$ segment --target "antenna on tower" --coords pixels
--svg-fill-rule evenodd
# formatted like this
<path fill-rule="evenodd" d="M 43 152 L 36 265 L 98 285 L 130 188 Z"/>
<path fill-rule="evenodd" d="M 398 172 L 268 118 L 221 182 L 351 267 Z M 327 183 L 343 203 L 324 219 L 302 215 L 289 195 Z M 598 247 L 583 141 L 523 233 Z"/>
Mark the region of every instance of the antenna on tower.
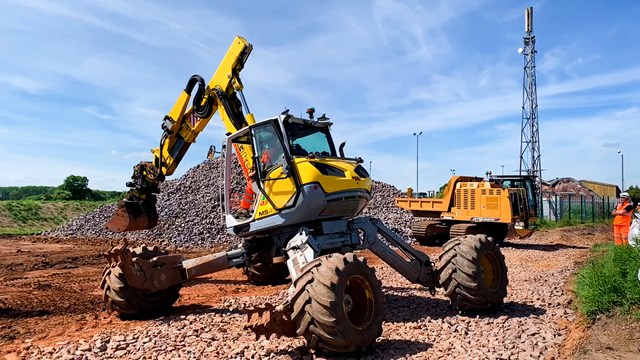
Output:
<path fill-rule="evenodd" d="M 537 52 L 535 48 L 536 39 L 533 33 L 533 7 L 529 7 L 525 9 L 525 24 L 524 47 L 518 49 L 518 53 L 522 54 L 524 58 L 524 70 L 523 83 L 521 137 L 520 158 L 520 166 L 519 171 L 521 175 L 531 175 L 536 177 L 536 194 L 541 197 L 541 190 L 542 174 L 539 136 L 538 111 L 535 66 L 535 55 Z"/>

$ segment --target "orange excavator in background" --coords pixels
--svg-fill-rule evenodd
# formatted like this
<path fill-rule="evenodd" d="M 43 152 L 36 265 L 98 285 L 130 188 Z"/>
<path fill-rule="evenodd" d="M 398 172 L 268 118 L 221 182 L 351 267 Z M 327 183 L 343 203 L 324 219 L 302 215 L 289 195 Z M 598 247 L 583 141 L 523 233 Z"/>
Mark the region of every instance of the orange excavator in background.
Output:
<path fill-rule="evenodd" d="M 417 198 L 403 197 L 394 199 L 398 207 L 410 211 L 417 220 L 412 226 L 412 235 L 423 245 L 441 244 L 452 238 L 465 235 L 484 234 L 490 237 L 495 243 L 500 244 L 507 238 L 524 238 L 531 235 L 538 219 L 538 205 L 535 187 L 535 176 L 514 176 L 510 175 L 492 176 L 488 173 L 486 178 L 465 176 L 452 176 L 448 182 L 442 198 Z"/>

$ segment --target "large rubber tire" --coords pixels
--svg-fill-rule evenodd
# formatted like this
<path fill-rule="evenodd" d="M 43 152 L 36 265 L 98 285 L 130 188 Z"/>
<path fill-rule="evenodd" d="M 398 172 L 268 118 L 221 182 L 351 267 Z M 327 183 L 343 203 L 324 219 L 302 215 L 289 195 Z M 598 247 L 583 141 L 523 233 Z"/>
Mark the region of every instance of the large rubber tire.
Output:
<path fill-rule="evenodd" d="M 467 235 L 455 238 L 446 243 L 441 254 L 438 259 L 438 269 L 440 280 L 440 285 L 444 288 L 446 296 L 450 299 L 453 306 L 462 312 L 482 312 L 492 310 L 501 305 L 506 297 L 508 284 L 507 267 L 504 258 L 497 245 L 485 235 Z"/>
<path fill-rule="evenodd" d="M 154 292 L 150 292 L 139 289 L 133 288 L 128 285 L 122 270 L 117 264 L 111 264 L 104 269 L 100 287 L 103 292 L 103 297 L 109 309 L 116 312 L 123 318 L 144 318 L 168 312 L 179 297 L 179 292 L 183 284 L 178 284 L 165 289 Z M 157 246 L 153 246 L 150 250 L 147 246 L 141 246 L 131 251 L 133 257 L 139 257 L 146 260 L 162 255 L 166 255 L 167 251 L 161 251 Z"/>
<path fill-rule="evenodd" d="M 384 318 L 384 301 L 380 282 L 375 275 L 374 270 L 367 265 L 365 260 L 357 258 L 353 253 L 326 255 L 315 259 L 304 267 L 299 277 L 294 281 L 295 291 L 292 299 L 293 309 L 292 318 L 297 325 L 297 334 L 304 337 L 309 348 L 316 350 L 324 350 L 340 353 L 358 352 L 366 349 L 382 334 L 382 322 Z"/>
<path fill-rule="evenodd" d="M 249 281 L 250 282 L 255 285 L 276 285 L 288 283 L 289 271 L 286 262 L 274 263 L 271 261 L 264 261 L 266 262 L 255 263 L 251 263 L 244 268 L 244 273 Z"/>
<path fill-rule="evenodd" d="M 255 285 L 276 285 L 288 283 L 289 271 L 286 263 L 282 247 L 276 247 L 270 237 L 263 237 L 263 238 L 248 240 L 242 245 L 249 256 L 249 260 L 244 267 L 243 271 L 249 282 Z M 281 261 L 274 263 L 276 258 Z"/>

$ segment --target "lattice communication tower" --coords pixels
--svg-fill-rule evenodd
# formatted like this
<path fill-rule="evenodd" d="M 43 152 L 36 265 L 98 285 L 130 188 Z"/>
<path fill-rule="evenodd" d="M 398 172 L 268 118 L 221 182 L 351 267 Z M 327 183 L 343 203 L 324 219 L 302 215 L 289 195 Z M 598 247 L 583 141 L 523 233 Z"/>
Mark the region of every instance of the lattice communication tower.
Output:
<path fill-rule="evenodd" d="M 521 175 L 531 175 L 536 176 L 536 187 L 537 194 L 541 194 L 541 188 L 542 174 L 539 136 L 538 111 L 535 66 L 535 57 L 536 53 L 535 44 L 536 40 L 533 31 L 533 7 L 529 7 L 525 9 L 525 24 L 524 47 L 517 50 L 524 56 L 524 69 L 523 82 L 522 105 L 521 139 L 520 154 L 520 164 L 519 171 Z"/>

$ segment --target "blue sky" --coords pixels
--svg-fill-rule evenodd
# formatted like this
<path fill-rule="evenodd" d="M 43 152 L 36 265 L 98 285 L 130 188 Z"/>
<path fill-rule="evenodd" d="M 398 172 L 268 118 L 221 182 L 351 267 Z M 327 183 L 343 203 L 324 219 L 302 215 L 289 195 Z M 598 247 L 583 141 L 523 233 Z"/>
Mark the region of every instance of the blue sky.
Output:
<path fill-rule="evenodd" d="M 516 50 L 523 45 L 525 7 L 534 6 L 541 157 L 544 179 L 566 176 L 621 185 L 621 148 L 623 150 L 625 186 L 640 184 L 639 148 L 640 138 L 640 52 L 637 38 L 640 3 L 636 1 L 451 1 L 149 1 L 101 0 L 71 1 L 3 0 L 0 15 L 0 153 L 0 186 L 58 185 L 70 174 L 86 176 L 92 189 L 123 190 L 136 162 L 152 159 L 149 150 L 157 145 L 161 134 L 160 123 L 193 73 L 209 79 L 235 35 L 242 35 L 255 47 L 241 75 L 248 104 L 258 120 L 268 118 L 287 108 L 297 114 L 312 106 L 332 119 L 335 142 L 347 141 L 346 155 L 363 157 L 374 178 L 402 189 L 416 186 L 416 132 L 424 132 L 419 138 L 419 190 L 434 190 L 447 181 L 453 168 L 458 175 L 482 175 L 488 170 L 511 174 L 519 167 L 523 58 Z M 205 159 L 209 145 L 222 142 L 224 130 L 217 114 L 182 161 L 175 178 Z"/>

